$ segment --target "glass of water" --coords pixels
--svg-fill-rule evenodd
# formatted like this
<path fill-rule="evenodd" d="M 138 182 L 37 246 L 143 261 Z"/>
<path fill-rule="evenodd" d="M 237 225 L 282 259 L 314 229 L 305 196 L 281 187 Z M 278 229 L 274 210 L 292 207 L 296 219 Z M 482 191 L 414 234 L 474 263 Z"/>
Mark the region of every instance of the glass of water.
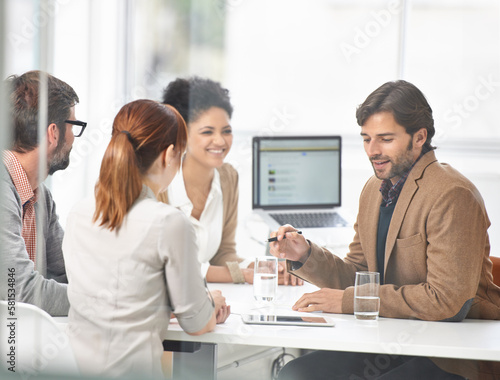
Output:
<path fill-rule="evenodd" d="M 276 257 L 270 256 L 265 256 L 263 257 L 257 257 L 255 261 L 253 286 L 254 294 L 254 298 L 258 301 L 271 302 L 276 298 L 278 281 L 278 262 Z"/>
<path fill-rule="evenodd" d="M 379 295 L 380 279 L 380 274 L 377 272 L 371 272 L 364 271 L 360 272 L 356 272 L 354 296 L 354 314 L 356 319 L 361 320 L 377 320 L 379 315 L 380 301 Z"/>

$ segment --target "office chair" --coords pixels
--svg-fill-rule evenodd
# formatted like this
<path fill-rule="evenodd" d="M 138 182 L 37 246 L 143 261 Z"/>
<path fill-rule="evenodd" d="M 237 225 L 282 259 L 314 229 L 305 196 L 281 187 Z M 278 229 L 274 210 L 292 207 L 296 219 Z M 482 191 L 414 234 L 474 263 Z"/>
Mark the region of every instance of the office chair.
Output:
<path fill-rule="evenodd" d="M 490 256 L 490 260 L 492 261 L 493 265 L 492 267 L 493 281 L 496 285 L 500 286 L 500 257 L 498 257 Z"/>
<path fill-rule="evenodd" d="M 0 328 L 0 354 L 1 358 L 0 371 L 9 372 L 8 368 L 15 364 L 16 373 L 29 377 L 40 374 L 69 375 L 76 375 L 80 373 L 66 333 L 57 324 L 48 313 L 33 305 L 17 302 L 9 304 L 8 301 L 0 301 L 0 318 L 2 322 Z"/>

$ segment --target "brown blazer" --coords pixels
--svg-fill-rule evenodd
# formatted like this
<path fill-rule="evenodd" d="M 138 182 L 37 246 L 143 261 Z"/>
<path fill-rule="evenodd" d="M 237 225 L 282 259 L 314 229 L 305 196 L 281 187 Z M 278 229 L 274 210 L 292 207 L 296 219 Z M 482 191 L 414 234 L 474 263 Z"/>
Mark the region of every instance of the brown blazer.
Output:
<path fill-rule="evenodd" d="M 380 315 L 384 317 L 401 318 L 415 318 L 434 321 L 451 320 L 460 320 L 464 318 L 500 319 L 500 288 L 492 283 L 492 264 L 489 258 L 490 245 L 487 230 L 490 224 L 481 195 L 472 183 L 449 165 L 438 163 L 434 151 L 430 151 L 421 158 L 410 172 L 397 202 L 388 232 L 385 253 L 384 284 L 380 289 Z M 377 271 L 376 256 L 376 245 L 379 211 L 382 198 L 379 189 L 382 181 L 372 176 L 367 182 L 361 194 L 357 220 L 354 227 L 355 235 L 346 258 L 342 260 L 323 248 L 311 243 L 311 255 L 303 266 L 292 273 L 320 287 L 345 289 L 342 304 L 342 313 L 353 313 L 354 276 L 356 271 L 366 270 Z"/>
<path fill-rule="evenodd" d="M 236 261 L 240 262 L 244 260 L 236 254 L 236 245 L 235 238 L 237 223 L 238 201 L 239 196 L 238 185 L 238 173 L 230 164 L 224 163 L 218 170 L 220 177 L 221 188 L 223 199 L 223 225 L 221 243 L 215 255 L 210 261 L 210 265 L 221 266 L 225 266 L 227 261 Z M 168 192 L 166 191 L 158 195 L 158 200 L 168 204 Z"/>

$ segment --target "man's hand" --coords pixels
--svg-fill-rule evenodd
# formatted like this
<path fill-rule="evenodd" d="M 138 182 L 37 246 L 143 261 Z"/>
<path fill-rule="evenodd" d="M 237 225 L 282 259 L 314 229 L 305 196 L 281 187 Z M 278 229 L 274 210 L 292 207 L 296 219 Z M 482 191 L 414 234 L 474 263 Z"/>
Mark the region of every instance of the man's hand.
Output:
<path fill-rule="evenodd" d="M 302 235 L 297 233 L 297 229 L 290 225 L 283 225 L 278 230 L 271 233 L 271 237 L 277 237 L 277 241 L 270 243 L 270 253 L 274 256 L 280 258 L 285 258 L 294 261 L 298 261 L 305 262 L 307 258 L 310 247 L 308 242 Z M 286 234 L 286 240 L 284 238 Z"/>
<path fill-rule="evenodd" d="M 342 313 L 342 299 L 344 291 L 336 289 L 324 288 L 315 292 L 304 294 L 295 304 L 291 309 L 302 312 L 306 312 L 321 311 L 331 313 Z"/>
<path fill-rule="evenodd" d="M 289 273 L 286 268 L 285 262 L 279 262 L 278 265 L 278 284 L 283 285 L 291 285 L 293 286 L 298 285 L 300 286 L 304 284 L 303 280 Z"/>

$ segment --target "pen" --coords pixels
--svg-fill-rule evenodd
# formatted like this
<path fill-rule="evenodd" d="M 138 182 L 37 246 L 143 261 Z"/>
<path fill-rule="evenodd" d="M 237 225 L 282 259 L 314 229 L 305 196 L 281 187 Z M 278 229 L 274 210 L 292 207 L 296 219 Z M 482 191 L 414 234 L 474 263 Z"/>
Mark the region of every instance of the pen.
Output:
<path fill-rule="evenodd" d="M 273 242 L 277 241 L 277 237 L 271 237 L 267 239 L 267 242 Z M 290 232 L 295 232 L 299 234 L 302 234 L 302 231 L 287 231 Z M 284 235 L 283 239 L 286 239 L 286 235 Z"/>

